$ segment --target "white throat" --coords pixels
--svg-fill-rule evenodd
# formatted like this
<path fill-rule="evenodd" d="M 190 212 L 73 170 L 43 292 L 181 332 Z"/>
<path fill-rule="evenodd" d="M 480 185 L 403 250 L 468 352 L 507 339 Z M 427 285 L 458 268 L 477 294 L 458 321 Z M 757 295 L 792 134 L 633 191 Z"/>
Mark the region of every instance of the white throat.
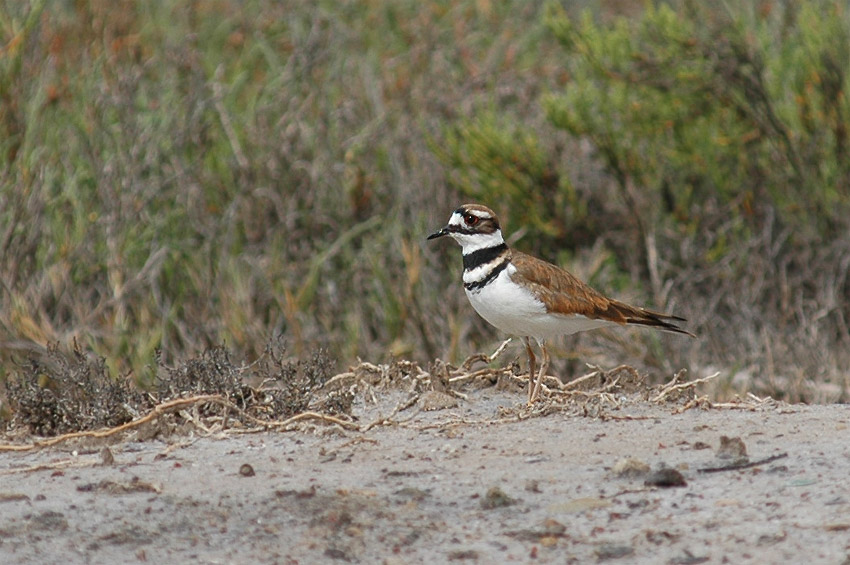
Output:
<path fill-rule="evenodd" d="M 462 254 L 467 255 L 481 249 L 484 249 L 498 246 L 505 243 L 500 229 L 490 234 L 478 233 L 473 234 L 455 233 L 449 234 L 462 248 Z"/>

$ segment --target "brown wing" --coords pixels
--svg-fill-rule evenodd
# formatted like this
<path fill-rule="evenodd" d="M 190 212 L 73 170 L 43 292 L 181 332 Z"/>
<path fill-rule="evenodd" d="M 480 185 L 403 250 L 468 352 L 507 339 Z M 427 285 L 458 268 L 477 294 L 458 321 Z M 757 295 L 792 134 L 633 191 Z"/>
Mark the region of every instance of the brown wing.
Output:
<path fill-rule="evenodd" d="M 567 271 L 552 264 L 523 253 L 512 250 L 512 262 L 521 278 L 514 278 L 515 282 L 525 285 L 538 295 L 549 312 L 564 314 L 580 314 L 592 319 L 602 319 L 621 324 L 631 324 L 642 325 L 693 336 L 694 335 L 678 327 L 673 321 L 685 321 L 683 318 L 636 307 L 608 298 L 587 285 Z"/>

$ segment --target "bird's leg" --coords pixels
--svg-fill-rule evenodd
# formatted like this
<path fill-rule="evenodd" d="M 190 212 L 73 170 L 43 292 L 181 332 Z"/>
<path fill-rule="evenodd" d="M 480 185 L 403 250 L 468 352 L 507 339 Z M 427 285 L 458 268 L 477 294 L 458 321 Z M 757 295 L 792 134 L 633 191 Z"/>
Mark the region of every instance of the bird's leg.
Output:
<path fill-rule="evenodd" d="M 531 345 L 529 337 L 522 337 L 525 344 L 529 362 L 529 370 L 528 389 L 529 403 L 531 403 L 531 397 L 534 386 L 535 370 L 536 360 L 533 349 Z"/>
<path fill-rule="evenodd" d="M 543 379 L 545 376 L 549 366 L 550 358 L 545 344 L 545 340 L 541 339 L 538 341 L 543 357 L 539 373 L 534 384 L 533 390 L 530 394 L 529 400 L 529 404 L 533 404 L 538 398 Z"/>

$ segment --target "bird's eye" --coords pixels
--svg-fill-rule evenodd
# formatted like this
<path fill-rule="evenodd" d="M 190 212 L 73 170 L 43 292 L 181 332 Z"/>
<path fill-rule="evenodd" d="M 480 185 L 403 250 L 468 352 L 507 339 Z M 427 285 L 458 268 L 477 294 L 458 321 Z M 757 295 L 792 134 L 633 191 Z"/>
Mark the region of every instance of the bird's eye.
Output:
<path fill-rule="evenodd" d="M 469 213 L 465 214 L 464 214 L 463 218 L 466 224 L 470 226 L 474 226 L 480 221 L 479 217 Z"/>

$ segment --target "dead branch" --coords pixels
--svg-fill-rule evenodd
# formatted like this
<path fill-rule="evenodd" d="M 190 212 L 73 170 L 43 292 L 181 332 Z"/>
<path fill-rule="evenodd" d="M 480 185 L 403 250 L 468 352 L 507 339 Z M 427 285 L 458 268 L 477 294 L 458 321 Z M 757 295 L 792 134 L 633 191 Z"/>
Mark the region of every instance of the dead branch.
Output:
<path fill-rule="evenodd" d="M 488 356 L 484 354 L 475 354 L 467 358 L 462 364 L 460 370 L 468 372 L 474 363 L 481 361 L 487 364 L 491 363 L 500 356 L 511 341 L 510 337 L 500 344 L 494 353 Z"/>
<path fill-rule="evenodd" d="M 157 405 L 148 414 L 141 418 L 115 427 L 106 429 L 75 432 L 64 434 L 45 440 L 36 441 L 28 445 L 0 445 L 0 452 L 7 451 L 26 451 L 50 446 L 78 438 L 102 438 L 111 436 L 127 430 L 135 428 L 149 422 L 170 411 L 203 402 L 213 402 L 217 403 L 226 402 L 220 395 L 204 395 L 177 399 Z"/>
<path fill-rule="evenodd" d="M 112 428 L 68 433 L 48 439 L 36 441 L 30 444 L 20 445 L 9 444 L 0 446 L 0 452 L 11 451 L 28 451 L 56 445 L 76 438 L 103 438 L 113 436 L 122 432 L 133 429 L 150 422 L 161 416 L 170 412 L 205 403 L 213 403 L 234 411 L 247 420 L 263 428 L 285 428 L 299 421 L 310 419 L 317 419 L 329 423 L 335 424 L 347 429 L 360 430 L 360 425 L 328 415 L 311 411 L 303 412 L 282 421 L 266 421 L 252 416 L 228 400 L 219 395 L 201 395 L 192 397 L 175 399 L 155 406 L 148 414 L 141 418 Z M 196 418 L 187 418 L 197 425 Z"/>
<path fill-rule="evenodd" d="M 772 456 L 756 461 L 744 463 L 739 463 L 731 464 L 727 466 L 702 468 L 696 470 L 700 473 L 711 473 L 727 471 L 739 470 L 763 465 L 787 457 L 788 453 L 787 452 Z"/>
<path fill-rule="evenodd" d="M 658 394 L 651 399 L 651 402 L 656 403 L 660 403 L 666 401 L 667 397 L 672 393 L 694 387 L 699 384 L 706 382 L 715 378 L 721 373 L 717 372 L 709 376 L 685 382 L 678 382 L 684 371 L 680 371 L 676 373 L 671 381 L 663 386 Z"/>

